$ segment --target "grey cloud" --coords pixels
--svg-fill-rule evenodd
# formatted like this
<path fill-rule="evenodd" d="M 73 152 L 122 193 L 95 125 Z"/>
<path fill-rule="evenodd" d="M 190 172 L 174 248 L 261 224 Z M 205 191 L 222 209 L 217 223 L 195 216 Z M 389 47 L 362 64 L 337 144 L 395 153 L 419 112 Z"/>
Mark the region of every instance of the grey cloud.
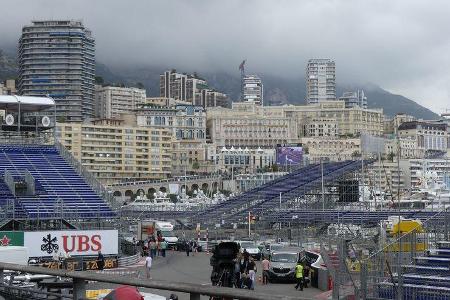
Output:
<path fill-rule="evenodd" d="M 336 60 L 338 81 L 343 82 L 362 80 L 374 82 L 394 92 L 400 92 L 437 112 L 444 107 L 450 107 L 449 93 L 450 41 L 446 29 L 450 27 L 450 2 L 444 0 L 430 1 L 401 0 L 397 1 L 323 0 L 290 1 L 286 0 L 222 0 L 162 0 L 158 1 L 140 0 L 129 1 L 107 0 L 81 0 L 76 1 L 56 0 L 14 0 L 1 3 L 2 10 L 12 12 L 0 21 L 0 47 L 16 45 L 22 25 L 27 24 L 33 19 L 62 19 L 67 18 L 82 19 L 87 27 L 93 31 L 97 45 L 97 59 L 107 64 L 151 65 L 201 71 L 212 71 L 217 70 L 237 73 L 237 66 L 243 58 L 247 58 L 249 70 L 269 74 L 302 77 L 307 59 L 311 57 L 329 57 Z"/>

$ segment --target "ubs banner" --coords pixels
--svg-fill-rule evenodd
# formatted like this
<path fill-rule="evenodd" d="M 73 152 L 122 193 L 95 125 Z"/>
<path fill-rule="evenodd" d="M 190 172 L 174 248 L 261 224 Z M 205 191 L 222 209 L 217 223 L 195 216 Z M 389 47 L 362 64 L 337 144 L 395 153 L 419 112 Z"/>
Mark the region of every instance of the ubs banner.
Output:
<path fill-rule="evenodd" d="M 71 231 L 48 231 L 24 232 L 24 246 L 28 248 L 29 257 L 55 256 L 53 255 L 61 253 L 63 254 L 67 252 L 71 256 L 97 255 L 99 250 L 106 255 L 118 255 L 118 230 L 97 230 Z"/>

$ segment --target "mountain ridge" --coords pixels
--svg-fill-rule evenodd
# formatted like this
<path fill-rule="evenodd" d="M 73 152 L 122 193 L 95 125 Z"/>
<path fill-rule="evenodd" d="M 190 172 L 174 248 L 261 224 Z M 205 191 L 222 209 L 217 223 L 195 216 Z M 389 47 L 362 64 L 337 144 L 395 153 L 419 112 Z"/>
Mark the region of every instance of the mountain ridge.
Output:
<path fill-rule="evenodd" d="M 337 85 L 336 90 L 338 98 L 345 91 L 353 91 L 357 89 L 363 89 L 368 99 L 368 108 L 382 108 L 385 115 L 392 117 L 397 113 L 406 113 L 414 116 L 420 119 L 437 119 L 439 116 L 430 110 L 420 105 L 414 101 L 403 96 L 390 93 L 375 84 L 367 83 L 369 84 L 357 84 Z M 123 83 L 130 86 L 135 86 L 141 82 L 147 90 L 148 96 L 159 96 L 159 75 L 168 68 L 139 66 L 135 67 L 110 67 L 98 62 L 96 64 L 96 76 L 101 76 L 106 83 Z M 293 105 L 305 104 L 306 90 L 304 78 L 301 77 L 288 79 L 266 74 L 259 74 L 264 84 L 264 101 L 266 105 L 285 104 L 295 104 Z M 240 78 L 225 72 L 205 72 L 200 75 L 206 79 L 210 87 L 227 94 L 233 100 L 239 99 L 240 89 Z M 17 63 L 15 58 L 0 49 L 0 81 L 11 78 L 16 78 L 18 73 Z"/>

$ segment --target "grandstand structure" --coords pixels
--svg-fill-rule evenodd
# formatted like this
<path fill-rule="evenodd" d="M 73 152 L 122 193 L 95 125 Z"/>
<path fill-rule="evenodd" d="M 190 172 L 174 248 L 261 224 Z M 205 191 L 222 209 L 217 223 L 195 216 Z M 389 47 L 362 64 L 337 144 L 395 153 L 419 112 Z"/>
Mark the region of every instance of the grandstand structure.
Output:
<path fill-rule="evenodd" d="M 53 100 L 49 98 L 13 96 L 0 96 L 0 109 L 5 110 L 5 117 L 2 121 L 2 127 L 0 134 L 0 211 L 2 218 L 1 229 L 23 229 L 65 227 L 73 228 L 75 224 L 82 222 L 88 224 L 94 220 L 111 220 L 117 216 L 109 201 L 112 197 L 94 177 L 84 170 L 80 163 L 74 159 L 64 147 L 56 141 L 54 129 L 55 119 L 55 105 Z"/>
<path fill-rule="evenodd" d="M 343 161 L 341 162 L 330 162 L 319 164 L 313 164 L 296 170 L 286 175 L 243 193 L 227 201 L 210 207 L 192 217 L 196 222 L 223 221 L 234 223 L 245 222 L 249 214 L 263 220 L 271 222 L 278 222 L 281 216 L 286 216 L 287 212 L 304 211 L 324 210 L 339 201 L 350 202 L 358 201 L 359 193 L 357 184 L 364 161 Z M 344 184 L 356 184 L 355 188 L 345 191 L 338 190 Z M 302 221 L 296 218 L 297 222 Z M 371 162 L 367 160 L 366 164 Z"/>

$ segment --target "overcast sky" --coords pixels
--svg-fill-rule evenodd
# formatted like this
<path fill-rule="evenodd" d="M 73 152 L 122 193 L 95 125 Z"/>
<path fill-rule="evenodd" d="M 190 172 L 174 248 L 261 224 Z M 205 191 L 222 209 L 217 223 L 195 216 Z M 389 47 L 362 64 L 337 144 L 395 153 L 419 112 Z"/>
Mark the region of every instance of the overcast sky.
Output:
<path fill-rule="evenodd" d="M 243 58 L 247 58 L 247 69 L 251 71 L 284 76 L 303 77 L 307 58 L 333 58 L 336 62 L 338 82 L 373 82 L 392 92 L 402 94 L 440 114 L 444 108 L 450 108 L 450 16 L 450 0 L 421 1 L 411 0 L 342 0 L 338 1 L 304 0 L 283 1 L 279 0 L 178 0 L 70 0 L 0 0 L 0 10 L 4 12 L 0 22 L 0 48 L 15 46 L 23 25 L 34 19 L 81 19 L 88 28 L 92 30 L 97 43 L 96 54 L 98 61 L 112 65 L 121 62 L 128 64 L 144 64 L 198 71 L 224 71 L 238 73 L 237 67 Z"/>

